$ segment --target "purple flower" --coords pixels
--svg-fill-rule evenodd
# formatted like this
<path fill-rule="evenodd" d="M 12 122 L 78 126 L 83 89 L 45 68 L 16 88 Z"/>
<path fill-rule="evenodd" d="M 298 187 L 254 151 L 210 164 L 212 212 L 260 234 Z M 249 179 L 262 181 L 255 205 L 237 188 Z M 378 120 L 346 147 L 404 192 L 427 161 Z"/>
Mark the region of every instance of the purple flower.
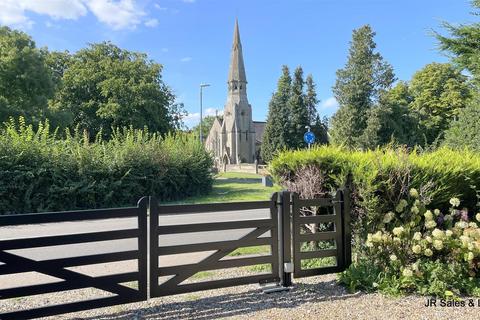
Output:
<path fill-rule="evenodd" d="M 436 221 L 438 226 L 441 226 L 444 222 L 444 216 L 445 215 L 441 214 L 437 217 L 437 220 Z"/>
<path fill-rule="evenodd" d="M 468 215 L 468 211 L 464 209 L 463 209 L 460 211 L 461 219 L 462 220 L 466 222 L 468 222 L 469 219 Z"/>

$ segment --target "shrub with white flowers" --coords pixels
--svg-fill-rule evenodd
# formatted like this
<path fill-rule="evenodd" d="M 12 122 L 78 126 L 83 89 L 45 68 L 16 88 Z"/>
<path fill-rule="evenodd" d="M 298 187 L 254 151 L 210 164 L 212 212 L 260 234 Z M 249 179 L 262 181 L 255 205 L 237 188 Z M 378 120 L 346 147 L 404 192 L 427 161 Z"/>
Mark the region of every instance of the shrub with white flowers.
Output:
<path fill-rule="evenodd" d="M 438 209 L 430 210 L 426 208 L 427 204 L 420 202 L 418 189 L 411 189 L 408 199 L 401 199 L 395 207 L 395 212 L 390 211 L 385 214 L 375 233 L 368 233 L 365 245 L 365 254 L 348 269 L 340 275 L 340 280 L 354 290 L 359 288 L 369 291 L 379 290 L 386 293 L 399 294 L 410 292 L 441 296 L 463 295 L 461 294 L 480 296 L 480 229 L 476 223 L 480 223 L 480 213 L 469 213 L 467 209 L 460 208 L 461 202 L 458 198 L 450 199 L 451 208 L 446 213 Z"/>

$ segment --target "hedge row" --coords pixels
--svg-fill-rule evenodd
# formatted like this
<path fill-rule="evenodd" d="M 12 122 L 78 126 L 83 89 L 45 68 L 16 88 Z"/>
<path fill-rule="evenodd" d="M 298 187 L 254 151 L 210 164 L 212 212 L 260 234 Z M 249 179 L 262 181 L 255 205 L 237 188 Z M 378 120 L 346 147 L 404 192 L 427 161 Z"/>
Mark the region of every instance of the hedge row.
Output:
<path fill-rule="evenodd" d="M 14 214 L 19 213 L 128 206 L 133 206 L 141 196 L 152 195 L 163 201 L 180 199 L 184 197 L 208 192 L 211 188 L 213 180 L 211 172 L 212 158 L 197 141 L 188 135 L 171 135 L 164 137 L 149 133 L 145 130 L 119 129 L 115 131 L 110 141 L 93 140 L 84 133 L 77 130 L 73 132 L 66 131 L 60 139 L 58 132 L 51 132 L 48 123 L 41 123 L 36 130 L 21 119 L 18 124 L 12 120 L 0 131 L 0 214 Z"/>
<path fill-rule="evenodd" d="M 349 151 L 338 147 L 322 146 L 311 150 L 287 151 L 282 153 L 270 163 L 269 171 L 281 184 L 294 186 L 296 182 L 307 180 L 300 175 L 310 174 L 304 168 L 315 167 L 320 173 L 321 186 L 326 191 L 334 190 L 343 184 L 349 171 L 353 174 L 356 200 L 356 213 L 363 217 L 361 223 L 365 229 L 362 231 L 368 231 L 368 225 L 373 226 L 382 219 L 384 213 L 393 210 L 400 199 L 408 196 L 408 190 L 415 187 L 422 192 L 429 202 L 429 206 L 446 210 L 450 207 L 449 199 L 455 196 L 463 200 L 462 205 L 473 210 L 478 205 L 480 189 L 480 154 L 466 150 L 462 151 L 455 151 L 445 148 L 432 152 L 420 152 L 389 148 L 370 151 Z"/>

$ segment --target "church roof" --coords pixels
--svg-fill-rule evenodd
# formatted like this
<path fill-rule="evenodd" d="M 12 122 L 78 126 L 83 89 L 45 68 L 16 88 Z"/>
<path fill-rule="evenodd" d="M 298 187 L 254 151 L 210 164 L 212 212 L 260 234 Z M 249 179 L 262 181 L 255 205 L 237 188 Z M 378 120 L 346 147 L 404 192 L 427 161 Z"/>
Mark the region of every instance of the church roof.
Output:
<path fill-rule="evenodd" d="M 228 82 L 234 81 L 247 82 L 243 58 L 242 48 L 241 43 L 238 22 L 236 19 L 235 24 L 233 42 L 231 56 L 229 71 Z"/>
<path fill-rule="evenodd" d="M 253 122 L 255 133 L 255 139 L 258 143 L 262 143 L 263 141 L 264 129 L 265 131 L 266 122 L 254 121 Z"/>

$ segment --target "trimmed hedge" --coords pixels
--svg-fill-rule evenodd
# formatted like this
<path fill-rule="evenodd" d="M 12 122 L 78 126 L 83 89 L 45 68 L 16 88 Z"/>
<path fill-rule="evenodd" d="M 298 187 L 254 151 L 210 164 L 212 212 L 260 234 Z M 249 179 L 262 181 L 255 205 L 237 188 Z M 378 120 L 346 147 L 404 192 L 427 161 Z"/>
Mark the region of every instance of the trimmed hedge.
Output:
<path fill-rule="evenodd" d="M 188 196 L 207 193 L 211 190 L 213 179 L 211 169 L 214 161 L 197 140 L 191 136 L 183 134 L 161 137 L 144 130 L 116 129 L 110 141 L 103 141 L 99 138 L 92 142 L 86 134 L 77 130 L 73 132 L 67 130 L 63 138 L 59 138 L 58 132 L 51 132 L 48 123 L 40 123 L 36 131 L 21 118 L 18 124 L 11 119 L 0 133 L 0 214 L 6 214 L 129 206 L 134 206 L 140 197 L 146 195 L 156 196 L 160 201 L 181 199 Z"/>
<path fill-rule="evenodd" d="M 330 191 L 342 186 L 349 171 L 353 174 L 355 205 L 354 212 L 356 220 L 359 224 L 356 231 L 364 235 L 369 232 L 381 221 L 384 213 L 394 209 L 399 200 L 407 196 L 409 188 L 416 188 L 428 198 L 430 207 L 447 210 L 450 206 L 449 199 L 455 197 L 462 199 L 462 205 L 473 210 L 478 204 L 478 198 L 480 187 L 480 154 L 466 150 L 456 151 L 446 148 L 441 148 L 436 151 L 422 153 L 415 151 L 409 152 L 405 149 L 396 149 L 388 148 L 369 151 L 348 151 L 339 147 L 321 146 L 310 150 L 286 151 L 282 153 L 270 163 L 269 170 L 276 180 L 283 185 L 294 185 L 306 167 L 312 166 L 318 169 L 322 175 L 322 185 L 325 191 Z"/>

